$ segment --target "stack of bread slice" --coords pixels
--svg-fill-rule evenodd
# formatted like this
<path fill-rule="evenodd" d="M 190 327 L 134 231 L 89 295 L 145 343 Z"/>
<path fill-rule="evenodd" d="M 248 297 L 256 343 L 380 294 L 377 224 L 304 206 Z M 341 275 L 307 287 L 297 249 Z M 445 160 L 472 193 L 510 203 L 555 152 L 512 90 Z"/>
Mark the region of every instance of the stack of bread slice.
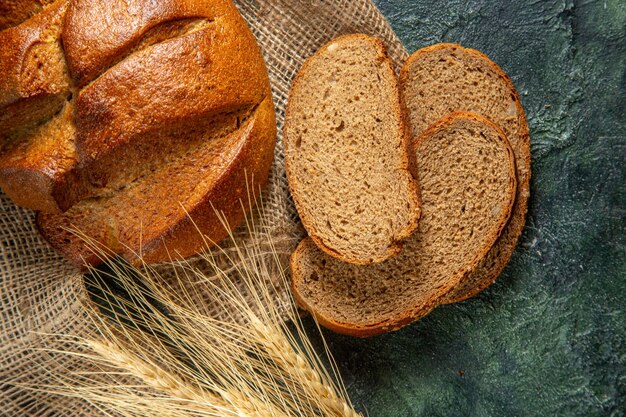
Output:
<path fill-rule="evenodd" d="M 512 254 L 523 227 L 529 194 L 530 158 L 528 127 L 518 94 L 508 76 L 482 53 L 453 44 L 439 44 L 417 51 L 405 62 L 398 81 L 380 40 L 362 35 L 348 35 L 329 42 L 304 64 L 292 86 L 285 124 L 285 162 L 294 202 L 310 236 L 301 242 L 291 257 L 292 291 L 300 306 L 311 312 L 322 325 L 341 333 L 357 336 L 370 336 L 398 328 L 427 314 L 439 304 L 460 301 L 479 293 L 497 278 Z"/>

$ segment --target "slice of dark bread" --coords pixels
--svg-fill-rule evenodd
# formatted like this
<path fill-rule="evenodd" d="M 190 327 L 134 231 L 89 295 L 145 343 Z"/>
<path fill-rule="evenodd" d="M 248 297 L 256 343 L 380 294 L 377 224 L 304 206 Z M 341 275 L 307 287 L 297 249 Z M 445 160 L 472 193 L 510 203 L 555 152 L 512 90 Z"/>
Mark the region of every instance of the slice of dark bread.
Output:
<path fill-rule="evenodd" d="M 408 59 L 402 69 L 400 79 L 401 91 L 408 111 L 413 137 L 417 137 L 433 123 L 451 112 L 464 111 L 480 114 L 490 119 L 504 131 L 515 153 L 518 186 L 515 205 L 509 223 L 496 243 L 474 272 L 463 278 L 461 282 L 446 298 L 446 302 L 457 302 L 475 295 L 494 282 L 507 263 L 513 252 L 524 225 L 530 191 L 530 150 L 528 126 L 519 96 L 512 82 L 500 67 L 479 51 L 468 49 L 456 44 L 438 44 L 417 51 Z"/>
<path fill-rule="evenodd" d="M 350 263 L 363 264 L 382 261 L 397 254 L 401 249 L 401 242 L 415 230 L 419 217 L 419 203 L 418 192 L 411 169 L 412 152 L 395 73 L 381 40 L 364 35 L 349 35 L 333 39 L 305 62 L 294 81 L 287 108 L 284 133 L 285 164 L 292 195 L 304 226 L 315 243 L 328 254 Z"/>
<path fill-rule="evenodd" d="M 513 152 L 502 130 L 482 117 L 467 113 L 455 113 L 436 124 L 417 139 L 415 145 L 417 157 L 418 179 L 421 189 L 422 215 L 418 230 L 406 242 L 403 251 L 396 257 L 375 265 L 352 265 L 333 258 L 318 249 L 309 238 L 302 241 L 291 257 L 292 291 L 299 305 L 311 312 L 322 325 L 340 333 L 363 337 L 382 333 L 402 326 L 428 313 L 438 304 L 442 296 L 455 287 L 466 273 L 473 270 L 498 238 L 510 215 L 515 197 L 516 182 Z"/>

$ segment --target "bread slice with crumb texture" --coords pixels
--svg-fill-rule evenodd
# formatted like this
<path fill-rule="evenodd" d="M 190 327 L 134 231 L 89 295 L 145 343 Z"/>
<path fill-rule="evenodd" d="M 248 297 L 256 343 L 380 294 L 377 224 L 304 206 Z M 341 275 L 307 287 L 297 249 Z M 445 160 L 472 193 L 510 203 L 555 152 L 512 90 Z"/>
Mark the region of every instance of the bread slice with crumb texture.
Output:
<path fill-rule="evenodd" d="M 327 253 L 346 262 L 361 264 L 380 262 L 398 254 L 402 243 L 416 229 L 419 217 L 419 197 L 412 170 L 410 142 L 396 76 L 382 41 L 372 37 L 357 34 L 338 37 L 324 46 L 304 63 L 293 84 L 287 109 L 284 133 L 285 164 L 292 195 L 304 226 L 315 243 Z"/>
<path fill-rule="evenodd" d="M 411 55 L 401 70 L 400 81 L 402 95 L 407 108 L 413 137 L 419 136 L 433 123 L 452 112 L 459 111 L 473 112 L 488 118 L 504 131 L 515 153 L 516 173 L 518 184 L 515 206 L 509 223 L 496 243 L 474 272 L 463 278 L 461 282 L 446 298 L 446 302 L 451 303 L 464 300 L 480 292 L 495 281 L 510 259 L 524 226 L 530 192 L 530 147 L 528 126 L 520 98 L 511 80 L 501 68 L 481 52 L 454 44 L 441 43 L 424 48 Z"/>
<path fill-rule="evenodd" d="M 501 129 L 483 117 L 468 113 L 455 113 L 444 119 L 423 133 L 415 142 L 419 181 L 421 189 L 422 213 L 418 230 L 405 244 L 404 250 L 397 256 L 379 264 L 369 265 L 353 265 L 333 258 L 316 248 L 310 239 L 303 240 L 291 256 L 292 291 L 299 305 L 312 313 L 322 325 L 340 333 L 362 337 L 371 336 L 398 328 L 429 313 L 451 289 L 458 285 L 460 279 L 475 268 L 492 246 L 507 223 L 515 200 L 516 180 L 513 150 Z"/>

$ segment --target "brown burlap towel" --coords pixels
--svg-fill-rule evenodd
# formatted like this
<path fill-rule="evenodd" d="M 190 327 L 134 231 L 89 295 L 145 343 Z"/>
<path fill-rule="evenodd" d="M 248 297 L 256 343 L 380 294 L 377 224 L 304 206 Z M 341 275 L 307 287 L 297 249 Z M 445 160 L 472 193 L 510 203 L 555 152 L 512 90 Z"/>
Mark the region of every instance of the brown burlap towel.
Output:
<path fill-rule="evenodd" d="M 32 384 L 45 384 L 57 372 L 81 369 L 81 362 L 66 359 L 60 364 L 38 349 L 42 347 L 61 350 L 65 347 L 57 339 L 44 336 L 40 333 L 51 333 L 86 335 L 90 330 L 84 319 L 81 303 L 86 297 L 82 278 L 43 241 L 36 230 L 33 213 L 15 206 L 4 195 L 0 193 L 0 415 L 13 416 L 81 416 L 102 415 L 95 408 L 78 400 L 45 395 L 27 390 L 19 386 L 20 382 Z M 278 140 L 270 183 L 263 197 L 264 225 L 281 253 L 287 257 L 304 233 L 289 194 L 283 165 L 282 134 L 285 107 L 291 82 L 302 62 L 323 44 L 339 35 L 351 33 L 365 33 L 377 36 L 385 41 L 391 57 L 398 67 L 406 59 L 406 51 L 382 15 L 369 0 L 237 0 L 236 4 L 251 27 L 263 51 L 270 74 L 277 114 Z M 245 232 L 240 232 L 239 245 L 245 245 L 248 238 Z M 216 303 L 213 313 L 218 315 L 223 306 Z M 167 276 L 166 267 L 160 271 Z M 277 293 L 277 300 L 285 299 Z"/>

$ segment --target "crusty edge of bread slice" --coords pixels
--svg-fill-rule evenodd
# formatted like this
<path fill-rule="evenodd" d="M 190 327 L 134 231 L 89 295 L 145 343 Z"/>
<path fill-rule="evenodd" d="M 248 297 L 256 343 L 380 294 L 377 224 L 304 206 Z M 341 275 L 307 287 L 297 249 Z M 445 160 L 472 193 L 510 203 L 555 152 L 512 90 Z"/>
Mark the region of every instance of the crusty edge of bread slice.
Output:
<path fill-rule="evenodd" d="M 409 56 L 400 71 L 400 85 L 402 86 L 408 76 L 409 67 L 420 55 L 445 48 L 456 48 L 481 59 L 499 75 L 515 98 L 520 128 L 519 132 L 520 142 L 515 150 L 516 158 L 521 158 L 527 168 L 527 175 L 520 180 L 519 168 L 516 164 L 517 193 L 514 207 L 520 205 L 518 214 L 513 210 L 506 227 L 515 227 L 511 234 L 516 237 L 509 242 L 499 245 L 501 250 L 498 261 L 492 269 L 483 270 L 479 266 L 465 275 L 457 287 L 451 290 L 441 302 L 445 304 L 450 304 L 466 300 L 478 294 L 495 282 L 504 269 L 512 255 L 523 230 L 528 207 L 528 201 L 530 194 L 531 164 L 530 145 L 530 134 L 527 121 L 520 97 L 511 79 L 505 71 L 485 54 L 475 49 L 463 47 L 462 45 L 453 43 L 438 43 L 418 50 Z M 518 222 L 512 222 L 513 216 L 518 216 Z M 472 277 L 475 273 L 481 275 Z M 493 245 L 498 245 L 500 240 Z"/>
<path fill-rule="evenodd" d="M 407 228 L 398 231 L 395 241 L 388 246 L 387 256 L 381 257 L 374 257 L 367 262 L 350 258 L 328 246 L 317 236 L 309 233 L 310 237 L 318 247 L 331 256 L 346 262 L 356 264 L 369 264 L 383 261 L 398 254 L 403 248 L 402 242 L 411 236 L 418 226 L 421 213 L 420 190 L 416 179 L 417 175 L 413 144 L 411 140 L 410 126 L 408 122 L 408 115 L 402 100 L 399 81 L 384 44 L 381 39 L 364 34 L 346 34 L 335 38 L 325 44 L 303 63 L 292 83 L 290 93 L 300 86 L 302 75 L 312 64 L 310 58 L 319 54 L 335 42 L 348 39 L 362 39 L 375 44 L 381 55 L 381 59 L 388 64 L 390 70 L 393 74 L 393 81 L 398 92 L 398 105 L 400 124 L 399 129 L 402 133 L 403 151 L 403 162 L 411 176 L 410 185 L 411 189 L 411 195 L 415 196 L 416 201 L 417 213 Z M 286 155 L 289 145 L 289 141 L 286 128 L 292 109 L 288 102 L 286 107 L 283 144 Z M 291 185 L 294 181 L 288 181 L 292 197 L 297 208 L 301 206 L 297 191 Z M 289 159 L 285 157 L 285 169 L 288 180 L 292 177 Z M 301 215 L 301 220 L 308 232 L 306 216 Z"/>
<path fill-rule="evenodd" d="M 300 242 L 290 258 L 291 277 L 291 291 L 298 305 L 311 313 L 321 325 L 335 332 L 355 337 L 369 337 L 400 329 L 402 327 L 425 316 L 443 302 L 444 298 L 455 286 L 444 288 L 430 298 L 416 305 L 410 306 L 393 319 L 364 326 L 338 322 L 322 314 L 314 308 L 298 290 L 299 275 L 297 266 L 299 257 L 306 251 L 311 249 L 311 238 L 305 238 Z M 436 122 L 420 135 L 413 143 L 415 149 L 432 134 L 446 127 L 458 118 L 466 118 L 486 124 L 497 132 L 503 145 L 506 149 L 509 160 L 509 177 L 513 184 L 509 195 L 507 208 L 503 212 L 497 227 L 492 233 L 487 244 L 466 265 L 459 269 L 458 277 L 453 277 L 451 281 L 457 283 L 465 276 L 473 271 L 490 250 L 508 223 L 515 201 L 517 186 L 516 166 L 513 150 L 505 134 L 500 127 L 484 117 L 473 113 L 465 112 L 454 112 Z"/>
<path fill-rule="evenodd" d="M 355 325 L 334 320 L 317 311 L 297 289 L 297 283 L 295 278 L 297 274 L 297 258 L 301 256 L 306 251 L 319 249 L 313 242 L 311 238 L 307 237 L 300 242 L 290 258 L 290 265 L 292 277 L 291 284 L 291 291 L 295 301 L 299 307 L 309 312 L 320 325 L 337 333 L 353 337 L 365 338 L 379 335 L 391 331 L 397 330 L 426 315 L 438 306 L 438 297 L 431 299 L 417 307 L 408 309 L 400 316 L 393 320 L 382 321 L 365 326 Z"/>

